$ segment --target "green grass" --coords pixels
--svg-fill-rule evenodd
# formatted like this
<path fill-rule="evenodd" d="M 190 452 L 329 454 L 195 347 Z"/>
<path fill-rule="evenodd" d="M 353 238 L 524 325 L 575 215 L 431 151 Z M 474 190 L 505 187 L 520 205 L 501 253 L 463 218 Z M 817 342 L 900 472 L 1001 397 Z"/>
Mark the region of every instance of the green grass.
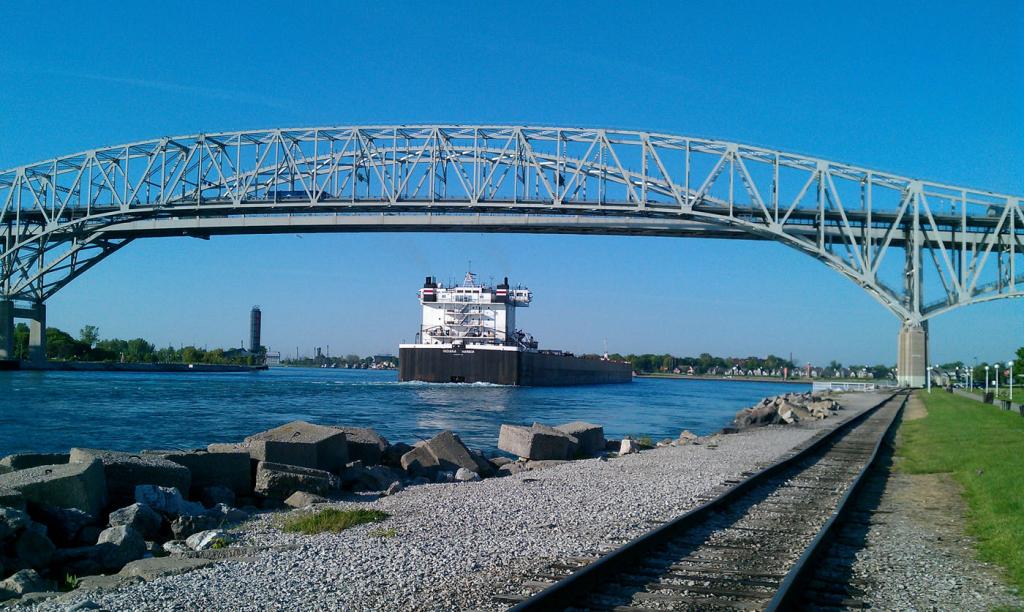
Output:
<path fill-rule="evenodd" d="M 338 532 L 362 524 L 380 522 L 389 517 L 387 513 L 377 510 L 353 509 L 349 510 L 326 509 L 313 513 L 305 513 L 287 516 L 280 527 L 285 531 L 311 535 L 326 532 Z"/>
<path fill-rule="evenodd" d="M 75 590 L 79 586 L 81 581 L 78 576 L 70 573 L 66 573 L 64 578 L 58 586 L 59 590 L 65 592 Z"/>
<path fill-rule="evenodd" d="M 930 393 L 918 392 L 928 408 L 928 417 L 904 423 L 901 428 L 902 442 L 897 454 L 902 457 L 900 469 L 909 473 L 950 473 L 963 487 L 968 508 L 967 531 L 978 540 L 979 556 L 1004 568 L 1013 584 L 1024 593 L 1024 459 L 1024 419 L 1018 414 L 942 391 Z"/>

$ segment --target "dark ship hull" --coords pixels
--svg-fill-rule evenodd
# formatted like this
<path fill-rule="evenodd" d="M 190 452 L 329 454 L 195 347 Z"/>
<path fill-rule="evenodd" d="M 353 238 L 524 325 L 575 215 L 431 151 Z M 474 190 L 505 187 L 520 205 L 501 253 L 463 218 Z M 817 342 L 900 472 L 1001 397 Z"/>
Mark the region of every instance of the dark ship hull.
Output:
<path fill-rule="evenodd" d="M 459 349 L 447 347 L 400 347 L 399 380 L 441 383 L 470 383 L 481 382 L 505 385 L 530 386 L 550 386 L 625 383 L 632 382 L 632 371 L 629 363 L 585 358 L 553 352 L 512 350 L 493 350 L 474 348 Z"/>

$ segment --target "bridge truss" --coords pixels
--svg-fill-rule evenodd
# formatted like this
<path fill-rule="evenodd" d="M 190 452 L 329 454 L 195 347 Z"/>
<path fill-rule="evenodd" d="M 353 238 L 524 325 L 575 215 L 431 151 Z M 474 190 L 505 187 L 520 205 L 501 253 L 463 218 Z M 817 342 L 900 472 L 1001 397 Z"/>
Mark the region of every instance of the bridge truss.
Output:
<path fill-rule="evenodd" d="M 153 236 L 209 236 L 225 234 L 330 231 L 479 231 L 679 236 L 774 240 L 811 255 L 857 283 L 911 327 L 951 309 L 982 301 L 1024 295 L 1024 211 L 1020 197 L 920 180 L 831 161 L 730 142 L 637 131 L 524 126 L 394 125 L 264 130 L 171 137 L 91 150 L 0 172 L 0 300 L 40 304 L 66 284 L 134 239 Z"/>

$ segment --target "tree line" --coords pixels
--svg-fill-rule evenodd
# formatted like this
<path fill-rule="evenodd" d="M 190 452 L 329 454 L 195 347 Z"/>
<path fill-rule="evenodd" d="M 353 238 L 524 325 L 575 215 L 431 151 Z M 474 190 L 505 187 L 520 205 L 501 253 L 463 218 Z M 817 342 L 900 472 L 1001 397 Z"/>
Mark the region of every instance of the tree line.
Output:
<path fill-rule="evenodd" d="M 87 325 L 81 329 L 77 338 L 57 327 L 47 327 L 46 332 L 46 356 L 51 360 L 141 363 L 202 363 L 224 365 L 256 365 L 262 362 L 262 357 L 234 349 L 213 348 L 209 350 L 193 346 L 157 348 L 154 344 L 142 338 L 124 339 L 100 339 L 98 327 Z M 14 358 L 28 360 L 29 326 L 20 322 L 15 328 L 14 339 Z"/>
<path fill-rule="evenodd" d="M 682 373 L 689 373 L 691 367 L 695 375 L 705 375 L 737 370 L 744 372 L 754 372 L 764 376 L 782 376 L 785 370 L 791 378 L 803 375 L 803 369 L 796 365 L 792 360 L 770 354 L 766 357 L 721 357 L 703 353 L 696 357 L 680 357 L 669 354 L 633 354 L 623 355 L 615 353 L 609 356 L 613 360 L 628 361 L 637 373 L 670 373 L 678 370 Z M 864 365 L 851 365 L 844 368 L 842 364 L 833 360 L 826 368 L 813 368 L 828 378 L 843 376 L 843 371 L 860 373 L 867 371 L 876 379 L 891 378 L 893 367 L 882 364 L 872 366 Z"/>

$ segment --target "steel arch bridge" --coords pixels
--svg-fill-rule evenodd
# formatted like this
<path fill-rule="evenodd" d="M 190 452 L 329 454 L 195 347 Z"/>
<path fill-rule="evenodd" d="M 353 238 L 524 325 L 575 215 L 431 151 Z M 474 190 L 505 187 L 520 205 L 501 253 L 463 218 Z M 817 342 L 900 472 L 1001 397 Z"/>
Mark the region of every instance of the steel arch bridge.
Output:
<path fill-rule="evenodd" d="M 896 315 L 907 329 L 920 329 L 929 318 L 961 306 L 1000 298 L 1024 296 L 1024 213 L 1021 197 L 915 179 L 812 157 L 724 141 L 627 130 L 491 125 L 384 125 L 261 130 L 170 137 L 96 149 L 0 171 L 0 358 L 4 350 L 4 309 L 39 321 L 45 300 L 82 273 L 136 238 L 289 232 L 424 231 L 571 233 L 728 238 L 778 241 L 813 256 L 858 284 Z"/>

